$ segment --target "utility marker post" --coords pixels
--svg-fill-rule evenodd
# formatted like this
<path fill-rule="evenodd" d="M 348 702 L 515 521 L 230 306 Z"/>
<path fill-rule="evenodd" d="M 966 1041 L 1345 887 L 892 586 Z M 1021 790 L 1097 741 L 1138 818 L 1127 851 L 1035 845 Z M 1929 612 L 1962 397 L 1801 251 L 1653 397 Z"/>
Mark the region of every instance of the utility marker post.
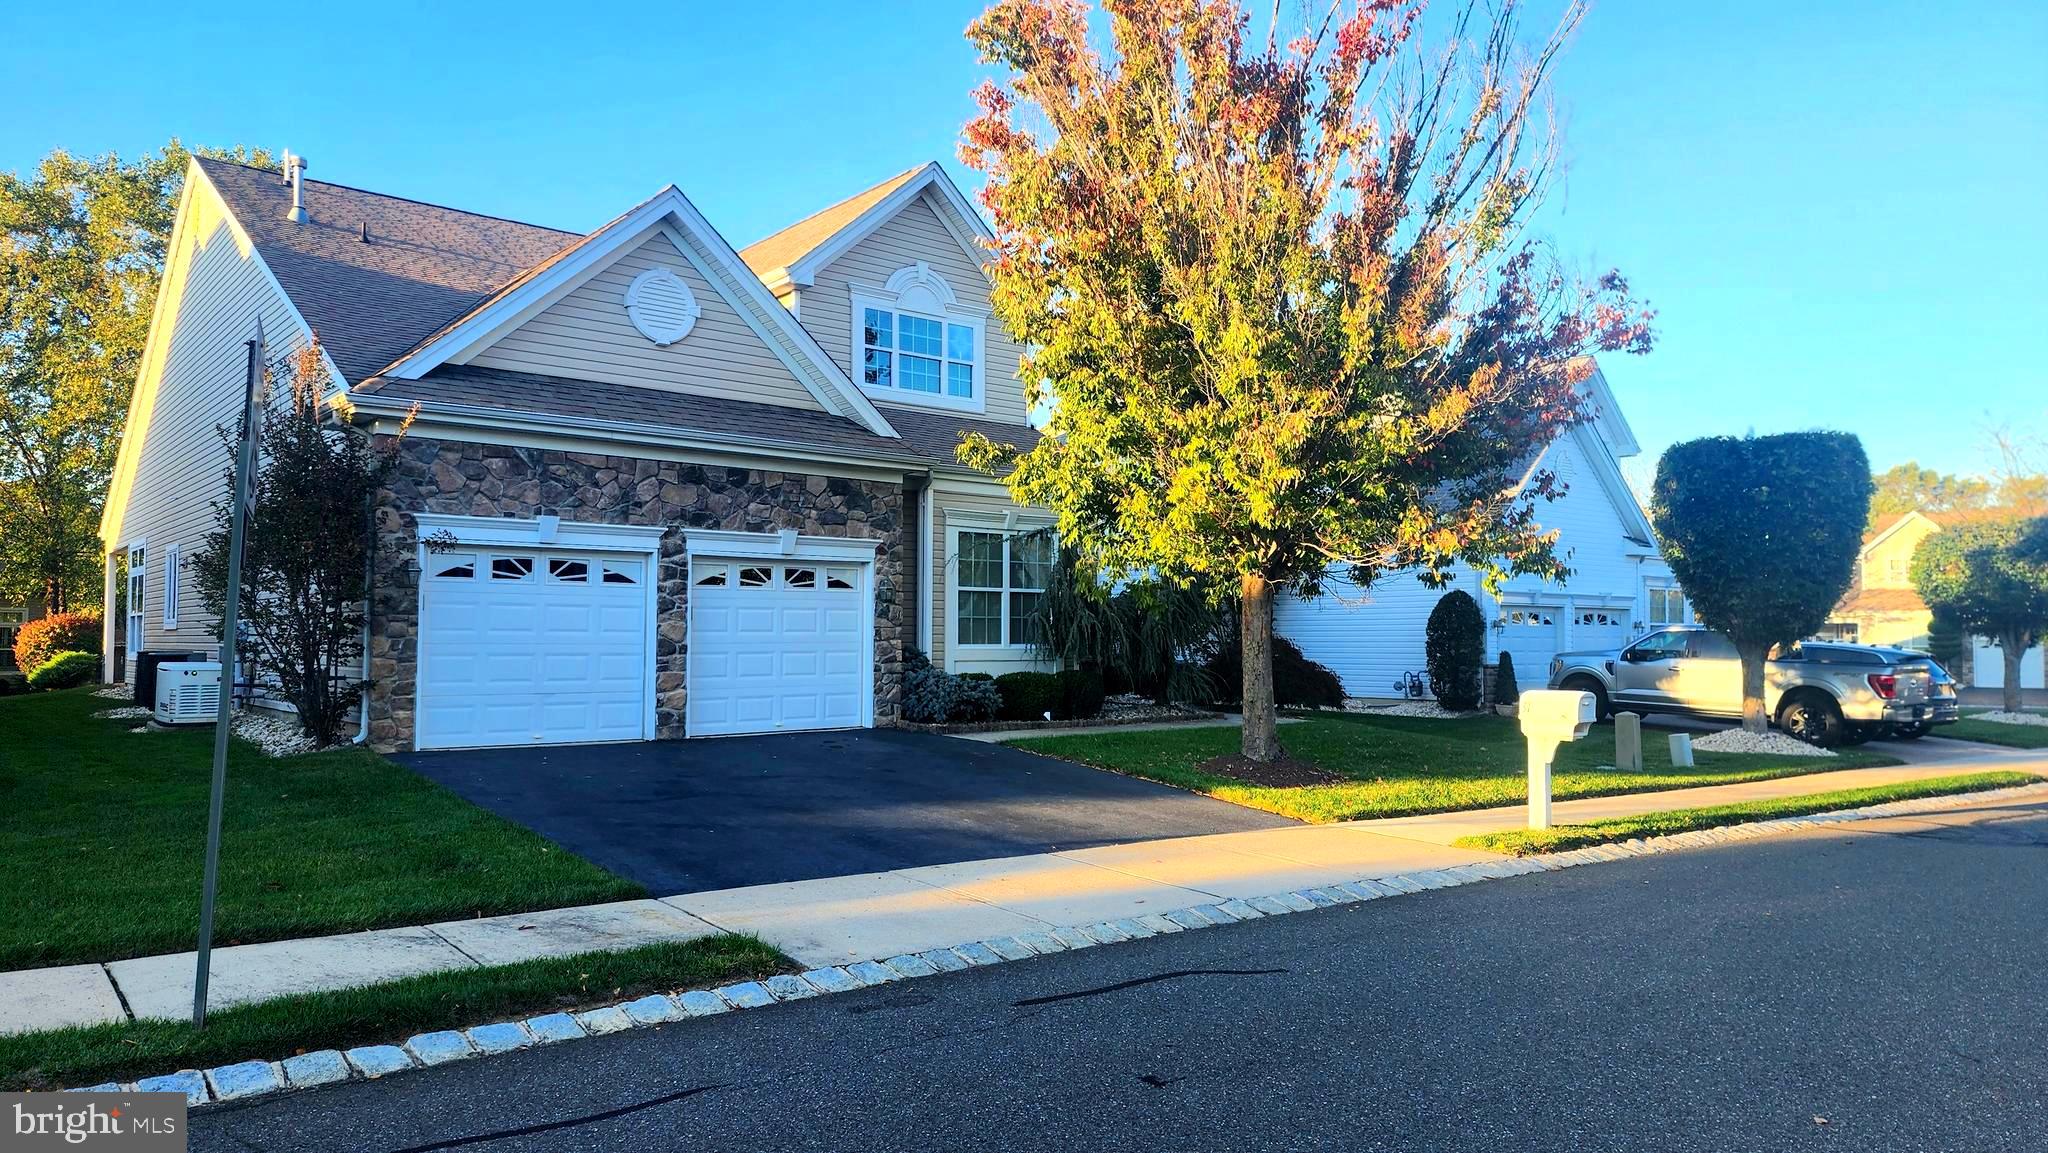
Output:
<path fill-rule="evenodd" d="M 213 757 L 192 1018 L 195 1029 L 204 1028 L 210 971 L 210 959 L 224 800 L 225 776 L 233 707 L 233 679 L 236 671 L 243 546 L 258 433 L 258 391 L 262 368 L 263 336 L 259 316 L 256 337 L 248 341 L 243 422 L 231 495 L 232 513 L 220 665 L 224 682 L 220 687 Z"/>
<path fill-rule="evenodd" d="M 1592 693 L 1561 690 L 1533 690 L 1521 694 L 1518 709 L 1520 727 L 1527 744 L 1528 788 L 1528 828 L 1545 829 L 1551 827 L 1552 767 L 1558 745 L 1584 738 L 1597 716 L 1597 703 Z"/>

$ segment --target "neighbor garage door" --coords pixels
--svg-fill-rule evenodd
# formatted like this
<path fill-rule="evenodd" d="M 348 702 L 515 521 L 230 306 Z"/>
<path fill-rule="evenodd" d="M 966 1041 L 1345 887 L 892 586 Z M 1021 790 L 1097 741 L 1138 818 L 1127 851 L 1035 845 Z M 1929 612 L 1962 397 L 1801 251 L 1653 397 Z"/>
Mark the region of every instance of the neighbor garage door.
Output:
<path fill-rule="evenodd" d="M 468 550 L 428 556 L 422 574 L 416 742 L 421 749 L 637 740 L 649 733 L 649 640 L 653 585 L 644 555 L 613 556 L 534 550 Z"/>
<path fill-rule="evenodd" d="M 687 730 L 691 737 L 863 726 L 869 723 L 868 694 L 872 679 L 873 633 L 865 590 L 867 566 L 762 559 L 693 559 L 689 595 Z"/>

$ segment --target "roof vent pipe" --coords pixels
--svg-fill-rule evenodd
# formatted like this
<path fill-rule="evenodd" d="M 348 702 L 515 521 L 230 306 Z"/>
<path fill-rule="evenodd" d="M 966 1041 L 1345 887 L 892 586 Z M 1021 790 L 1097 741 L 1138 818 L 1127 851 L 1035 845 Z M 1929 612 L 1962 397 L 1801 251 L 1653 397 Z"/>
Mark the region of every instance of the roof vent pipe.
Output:
<path fill-rule="evenodd" d="M 308 214 L 303 204 L 302 175 L 306 162 L 304 157 L 287 153 L 287 172 L 292 194 L 292 204 L 287 218 L 295 223 L 305 223 L 308 219 Z"/>
<path fill-rule="evenodd" d="M 279 170 L 280 184 L 289 185 L 291 181 L 290 173 L 293 161 L 293 156 L 289 148 L 281 150 L 281 160 Z"/>

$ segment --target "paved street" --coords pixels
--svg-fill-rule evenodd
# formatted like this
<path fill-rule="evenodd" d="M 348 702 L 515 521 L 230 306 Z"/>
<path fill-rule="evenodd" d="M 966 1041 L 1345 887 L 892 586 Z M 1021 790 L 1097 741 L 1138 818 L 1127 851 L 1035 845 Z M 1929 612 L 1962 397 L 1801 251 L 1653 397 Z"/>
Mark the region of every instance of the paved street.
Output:
<path fill-rule="evenodd" d="M 2039 803 L 1903 818 L 1489 883 L 1054 956 L 205 1112 L 193 1123 L 194 1150 L 1099 1149 L 1672 1149 L 2011 1150 L 2048 1148 L 2048 997 L 2040 978 L 2048 921 L 2048 805 Z"/>

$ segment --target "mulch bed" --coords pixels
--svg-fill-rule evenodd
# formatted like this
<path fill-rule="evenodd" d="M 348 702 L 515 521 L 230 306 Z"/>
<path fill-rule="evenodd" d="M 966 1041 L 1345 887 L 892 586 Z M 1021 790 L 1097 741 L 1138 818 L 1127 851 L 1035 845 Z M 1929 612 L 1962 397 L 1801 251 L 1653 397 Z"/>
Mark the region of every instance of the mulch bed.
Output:
<path fill-rule="evenodd" d="M 1345 779 L 1339 774 L 1330 772 L 1305 759 L 1286 755 L 1271 763 L 1261 763 L 1248 760 L 1240 754 L 1229 754 L 1208 760 L 1196 766 L 1197 771 L 1226 777 L 1251 785 L 1280 788 L 1313 786 L 1335 783 Z"/>

